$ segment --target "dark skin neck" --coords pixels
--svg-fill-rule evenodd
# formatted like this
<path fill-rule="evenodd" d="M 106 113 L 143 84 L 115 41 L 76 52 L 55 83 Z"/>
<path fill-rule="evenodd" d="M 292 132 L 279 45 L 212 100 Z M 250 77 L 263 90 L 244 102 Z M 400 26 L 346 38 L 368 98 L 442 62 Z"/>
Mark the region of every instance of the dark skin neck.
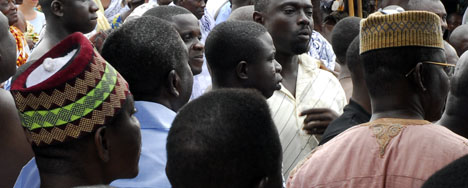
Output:
<path fill-rule="evenodd" d="M 353 86 L 353 82 L 351 78 L 351 74 L 349 70 L 346 65 L 340 65 L 341 67 L 341 71 L 338 76 L 339 81 L 346 94 L 346 98 L 349 100 L 352 96 L 354 87 Z"/>
<path fill-rule="evenodd" d="M 352 94 L 351 99 L 360 105 L 364 110 L 370 114 L 372 113 L 371 106 L 370 98 L 369 96 L 367 87 L 364 80 L 358 80 L 353 79 L 352 81 L 353 85 L 353 90 Z"/>
<path fill-rule="evenodd" d="M 446 127 L 452 131 L 466 138 L 468 138 L 468 128 L 466 125 L 468 122 L 468 116 L 466 116 L 465 110 L 465 106 L 463 106 L 463 104 L 467 104 L 468 100 L 467 98 L 458 97 L 452 96 L 454 95 L 449 95 L 448 102 L 446 106 L 446 109 L 442 117 L 437 123 Z M 460 104 L 462 105 L 457 105 Z"/>
<path fill-rule="evenodd" d="M 277 51 L 275 58 L 282 67 L 282 69 L 281 74 L 283 78 L 282 83 L 285 88 L 294 96 L 295 96 L 296 92 L 296 86 L 298 71 L 298 55 L 294 55 L 283 53 Z"/>
<path fill-rule="evenodd" d="M 228 88 L 244 88 L 240 81 L 235 77 L 237 76 L 227 73 L 222 74 L 226 77 L 223 78 L 223 81 L 218 80 L 220 79 L 213 78 L 212 81 L 212 87 L 213 89 Z"/>
<path fill-rule="evenodd" d="M 97 178 L 93 178 L 92 180 L 84 178 L 82 178 L 74 176 L 66 175 L 50 174 L 40 173 L 41 181 L 41 188 L 56 188 L 71 187 L 87 185 L 93 185 L 104 184 L 104 182 L 100 181 L 97 180 Z"/>
<path fill-rule="evenodd" d="M 415 93 L 410 91 L 408 85 L 401 87 L 404 84 L 400 83 L 395 83 L 395 87 L 390 89 L 392 95 L 374 97 L 371 99 L 372 113 L 371 121 L 381 118 L 390 118 L 413 119 L 425 119 L 424 116 L 425 113 L 419 96 Z"/>
<path fill-rule="evenodd" d="M 68 36 L 69 35 L 73 33 L 63 26 L 64 24 L 59 21 L 53 18 L 47 20 L 47 26 L 44 35 L 43 39 L 39 42 L 36 48 L 35 48 L 30 56 L 30 61 L 32 60 L 36 60 L 38 59 L 52 48 L 58 43 Z"/>

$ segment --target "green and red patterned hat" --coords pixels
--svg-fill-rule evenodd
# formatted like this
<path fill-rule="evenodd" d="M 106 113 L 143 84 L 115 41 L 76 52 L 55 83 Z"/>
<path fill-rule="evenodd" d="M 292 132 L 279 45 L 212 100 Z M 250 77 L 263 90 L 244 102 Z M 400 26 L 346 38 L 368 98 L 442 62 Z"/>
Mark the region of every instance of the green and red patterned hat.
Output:
<path fill-rule="evenodd" d="M 42 57 L 14 78 L 11 89 L 23 126 L 31 132 L 33 144 L 37 146 L 45 146 L 64 142 L 82 137 L 93 132 L 98 128 L 108 123 L 120 110 L 130 94 L 128 84 L 116 70 L 103 59 L 84 35 L 80 33 L 73 33 L 58 44 Z"/>

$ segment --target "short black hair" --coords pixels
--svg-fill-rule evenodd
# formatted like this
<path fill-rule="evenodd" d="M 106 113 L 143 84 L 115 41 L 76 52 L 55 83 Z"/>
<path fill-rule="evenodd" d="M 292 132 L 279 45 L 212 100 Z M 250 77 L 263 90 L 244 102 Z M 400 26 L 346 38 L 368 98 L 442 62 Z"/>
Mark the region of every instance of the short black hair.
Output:
<path fill-rule="evenodd" d="M 166 172 L 169 180 L 174 188 L 198 187 L 208 188 L 217 187 L 251 187 L 255 181 L 259 181 L 264 177 L 270 177 L 277 172 L 281 172 L 282 151 L 278 133 L 271 117 L 270 110 L 264 97 L 258 91 L 246 89 L 218 89 L 205 94 L 191 102 L 181 109 L 174 120 L 167 139 L 167 163 Z"/>
<path fill-rule="evenodd" d="M 254 10 L 258 12 L 265 12 L 269 3 L 270 3 L 270 0 L 253 0 L 255 1 L 254 6 Z"/>
<path fill-rule="evenodd" d="M 406 46 L 404 47 L 396 47 L 386 48 L 368 51 L 362 54 L 361 57 L 365 74 L 366 83 L 371 97 L 380 96 L 387 96 L 391 87 L 396 81 L 405 80 L 405 76 L 409 71 L 415 67 L 418 62 L 427 61 L 433 61 L 435 56 L 441 53 L 445 55 L 444 49 L 438 48 L 415 46 Z"/>
<path fill-rule="evenodd" d="M 39 0 L 39 3 L 38 3 L 41 7 L 42 12 L 46 15 L 50 14 L 51 13 L 50 10 L 51 2 L 52 4 L 53 0 Z"/>
<path fill-rule="evenodd" d="M 213 79 L 222 80 L 225 76 L 225 72 L 234 70 L 237 65 L 240 61 L 245 61 L 249 63 L 255 62 L 259 48 L 261 44 L 257 38 L 262 35 L 268 32 L 265 27 L 255 22 L 243 21 L 226 21 L 214 27 L 214 28 L 207 37 L 205 45 L 205 54 L 209 68 L 210 67 Z"/>
<path fill-rule="evenodd" d="M 158 6 L 153 8 L 152 8 L 145 12 L 142 16 L 151 16 L 159 18 L 167 21 L 172 22 L 172 17 L 176 15 L 187 14 L 192 14 L 191 12 L 183 7 L 179 6 Z"/>
<path fill-rule="evenodd" d="M 432 188 L 455 187 L 468 187 L 468 155 L 466 155 L 452 162 L 432 175 L 424 184 L 421 188 Z"/>
<path fill-rule="evenodd" d="M 185 45 L 180 38 L 178 33 L 169 22 L 153 17 L 142 17 L 126 23 L 111 33 L 107 38 L 104 43 L 102 51 L 102 56 L 125 78 L 129 85 L 135 100 L 141 100 L 148 97 L 153 97 L 165 83 L 164 82 L 171 70 L 176 70 L 187 62 L 188 53 L 185 49 Z"/>
<path fill-rule="evenodd" d="M 346 54 L 348 47 L 355 37 L 359 35 L 360 29 L 360 24 L 361 18 L 355 17 L 348 17 L 339 21 L 334 27 L 331 33 L 331 42 L 333 49 L 334 52 L 337 58 L 340 65 L 346 65 Z"/>
<path fill-rule="evenodd" d="M 356 36 L 349 46 L 346 53 L 347 64 L 348 68 L 351 74 L 353 80 L 364 80 L 364 72 L 360 54 L 360 40 L 359 36 Z"/>

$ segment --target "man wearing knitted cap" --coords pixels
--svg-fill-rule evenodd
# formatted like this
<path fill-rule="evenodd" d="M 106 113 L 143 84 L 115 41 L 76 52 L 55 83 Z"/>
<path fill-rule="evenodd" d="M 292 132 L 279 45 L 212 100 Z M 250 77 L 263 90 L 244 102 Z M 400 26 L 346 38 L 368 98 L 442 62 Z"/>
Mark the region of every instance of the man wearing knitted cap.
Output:
<path fill-rule="evenodd" d="M 87 38 L 80 33 L 74 33 L 66 38 L 42 57 L 33 63 L 26 69 L 14 76 L 11 89 L 23 126 L 27 131 L 35 156 L 35 160 L 30 161 L 23 169 L 20 176 L 17 180 L 15 187 L 39 187 L 39 179 L 37 178 L 36 165 L 39 172 L 41 187 L 69 187 L 102 184 L 108 184 L 116 179 L 125 178 L 133 178 L 139 173 L 138 165 L 141 143 L 139 122 L 133 114 L 136 112 L 132 96 L 127 83 L 120 74 L 97 53 Z"/>
<path fill-rule="evenodd" d="M 445 63 L 445 56 L 439 18 L 436 14 L 423 11 L 410 11 L 397 13 L 376 12 L 361 22 L 360 42 L 360 50 L 366 82 L 371 100 L 372 114 L 370 122 L 352 127 L 315 150 L 291 172 L 287 186 L 292 188 L 307 187 L 420 187 L 429 176 L 452 161 L 468 153 L 468 140 L 441 126 L 430 123 L 439 119 L 444 108 L 448 87 L 448 76 L 444 69 L 452 65 Z"/>

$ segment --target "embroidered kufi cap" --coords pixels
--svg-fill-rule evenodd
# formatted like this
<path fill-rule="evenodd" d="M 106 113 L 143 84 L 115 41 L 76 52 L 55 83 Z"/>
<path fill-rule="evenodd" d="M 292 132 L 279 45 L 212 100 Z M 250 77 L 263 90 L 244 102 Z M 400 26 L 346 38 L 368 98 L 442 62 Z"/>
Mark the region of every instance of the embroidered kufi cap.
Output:
<path fill-rule="evenodd" d="M 441 31 L 440 19 L 436 14 L 424 11 L 409 11 L 391 14 L 385 14 L 380 11 L 369 15 L 369 18 L 361 20 L 360 41 L 360 54 L 373 50 L 392 47 L 414 46 L 443 48 L 442 29 Z"/>
<path fill-rule="evenodd" d="M 73 139 L 77 139 L 93 132 L 98 128 L 108 123 L 120 110 L 130 94 L 127 83 L 117 71 L 105 61 L 93 47 L 87 38 L 80 33 L 74 33 L 69 36 L 14 78 L 11 89 L 22 123 L 31 133 L 33 144 L 37 146 L 42 146 L 65 142 Z"/>

